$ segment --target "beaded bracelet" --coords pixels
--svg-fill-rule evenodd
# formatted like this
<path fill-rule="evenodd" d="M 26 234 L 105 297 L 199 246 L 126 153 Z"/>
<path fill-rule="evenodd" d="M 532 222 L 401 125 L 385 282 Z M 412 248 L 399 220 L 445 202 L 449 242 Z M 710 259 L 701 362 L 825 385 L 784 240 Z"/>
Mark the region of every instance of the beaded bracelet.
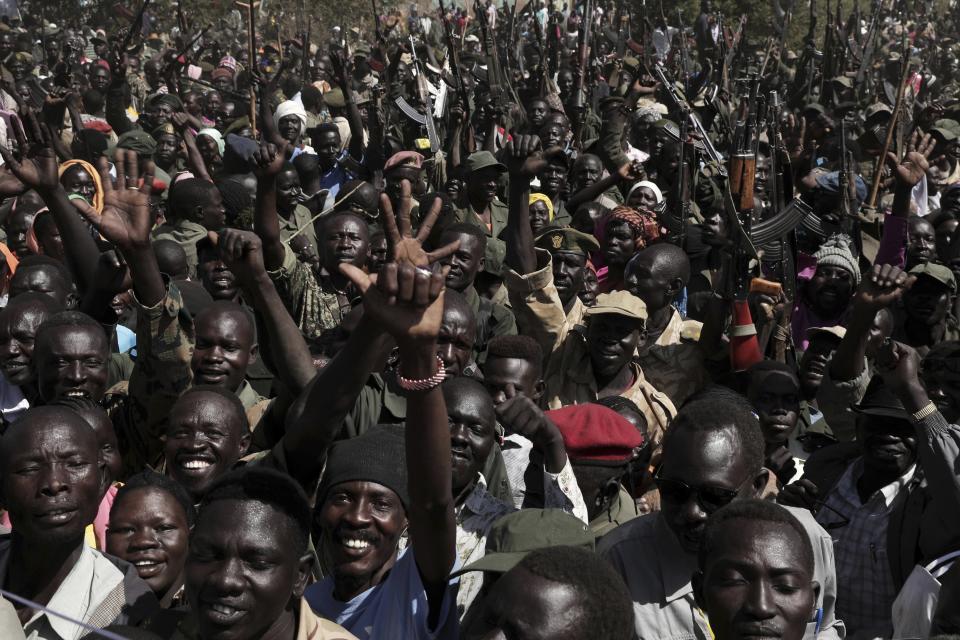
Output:
<path fill-rule="evenodd" d="M 443 361 L 438 354 L 437 359 L 437 370 L 435 374 L 428 378 L 416 380 L 403 377 L 400 372 L 400 367 L 397 368 L 397 380 L 400 387 L 405 391 L 418 392 L 431 390 L 441 384 L 445 378 L 445 369 Z"/>

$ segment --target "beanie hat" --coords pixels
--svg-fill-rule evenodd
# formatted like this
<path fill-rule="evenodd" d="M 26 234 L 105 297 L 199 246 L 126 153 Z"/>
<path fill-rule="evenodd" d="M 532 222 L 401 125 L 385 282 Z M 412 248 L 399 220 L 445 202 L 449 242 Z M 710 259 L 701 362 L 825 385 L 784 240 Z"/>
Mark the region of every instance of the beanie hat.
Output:
<path fill-rule="evenodd" d="M 826 240 L 814 255 L 818 265 L 836 266 L 845 269 L 852 275 L 854 288 L 860 284 L 861 274 L 858 261 L 852 250 L 853 243 L 849 236 L 842 234 L 835 234 Z"/>
<path fill-rule="evenodd" d="M 342 483 L 356 481 L 374 482 L 388 488 L 398 495 L 406 510 L 409 503 L 405 454 L 404 428 L 390 425 L 378 425 L 357 437 L 337 442 L 330 448 L 317 496 L 317 504 L 321 505 L 325 500 L 328 492 L 335 486 Z"/>

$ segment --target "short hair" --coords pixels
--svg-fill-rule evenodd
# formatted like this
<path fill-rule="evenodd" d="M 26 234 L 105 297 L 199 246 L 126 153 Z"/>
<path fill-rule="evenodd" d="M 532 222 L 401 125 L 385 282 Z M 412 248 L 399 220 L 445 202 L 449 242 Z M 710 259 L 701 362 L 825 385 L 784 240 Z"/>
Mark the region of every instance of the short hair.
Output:
<path fill-rule="evenodd" d="M 558 546 L 535 550 L 524 557 L 516 566 L 538 577 L 571 587 L 576 590 L 585 614 L 570 637 L 574 640 L 591 640 L 598 637 L 607 640 L 628 640 L 634 636 L 634 620 L 632 598 L 623 580 L 610 565 L 593 552 L 580 547 Z"/>
<path fill-rule="evenodd" d="M 739 450 L 750 470 L 759 471 L 764 465 L 765 443 L 758 419 L 749 401 L 743 396 L 730 389 L 716 385 L 711 385 L 689 398 L 677 414 L 666 433 L 661 446 L 664 451 L 669 447 L 669 443 L 681 433 L 689 432 L 698 433 L 722 432 L 728 430 L 734 431 L 739 441 Z"/>
<path fill-rule="evenodd" d="M 487 242 L 487 237 L 485 233 L 479 226 L 465 222 L 458 222 L 449 225 L 443 229 L 440 235 L 441 238 L 446 235 L 467 235 L 476 239 L 480 244 L 481 251 L 485 251 Z"/>
<path fill-rule="evenodd" d="M 198 521 L 203 516 L 205 509 L 215 502 L 227 500 L 255 501 L 271 506 L 290 520 L 295 536 L 293 543 L 293 549 L 298 556 L 305 552 L 308 544 L 311 518 L 310 505 L 302 487 L 288 475 L 272 469 L 253 465 L 231 471 L 215 481 L 201 500 L 198 510 Z"/>
<path fill-rule="evenodd" d="M 723 527 L 732 520 L 747 520 L 786 525 L 793 529 L 800 539 L 802 559 L 812 576 L 814 569 L 814 558 L 812 545 L 809 536 L 798 519 L 785 508 L 771 501 L 756 499 L 735 500 L 713 513 L 707 522 L 698 551 L 698 564 L 701 571 L 705 569 L 707 559 L 716 547 L 718 538 Z"/>
<path fill-rule="evenodd" d="M 109 353 L 109 341 L 101 324 L 87 314 L 73 310 L 59 312 L 49 317 L 39 326 L 35 338 L 35 352 L 49 333 L 55 329 L 64 328 L 89 329 L 102 336 L 107 353 Z"/>
<path fill-rule="evenodd" d="M 153 250 L 161 272 L 171 277 L 186 276 L 188 272 L 188 268 L 186 252 L 181 244 L 173 240 L 166 238 L 162 238 L 153 241 Z"/>
<path fill-rule="evenodd" d="M 337 125 L 331 122 L 326 122 L 318 125 L 312 130 L 311 139 L 317 139 L 322 135 L 328 133 L 335 133 L 339 138 L 340 134 L 340 131 Z"/>
<path fill-rule="evenodd" d="M 536 367 L 538 379 L 541 373 L 543 358 L 542 348 L 535 339 L 527 335 L 500 335 L 492 338 L 487 345 L 487 358 L 494 357 L 521 359 Z"/>
<path fill-rule="evenodd" d="M 150 488 L 164 491 L 171 495 L 179 505 L 183 508 L 188 525 L 192 527 L 196 520 L 196 509 L 190 496 L 183 486 L 168 476 L 156 472 L 149 469 L 132 476 L 120 488 L 115 496 L 111 510 L 111 517 L 116 506 L 128 494 L 139 489 Z"/>
<path fill-rule="evenodd" d="M 62 406 L 73 410 L 78 413 L 87 412 L 101 413 L 109 419 L 106 411 L 100 403 L 86 396 L 62 396 L 47 404 L 54 406 Z"/>
<path fill-rule="evenodd" d="M 305 109 L 311 110 L 315 107 L 319 106 L 322 100 L 322 93 L 319 89 L 312 85 L 306 85 L 301 92 L 301 101 Z"/>
<path fill-rule="evenodd" d="M 83 93 L 82 98 L 84 109 L 87 114 L 93 114 L 99 112 L 105 103 L 104 95 L 99 90 L 93 89 L 89 89 Z"/>
<path fill-rule="evenodd" d="M 217 189 L 220 193 L 226 214 L 228 220 L 236 220 L 241 217 L 244 212 L 252 207 L 253 201 L 247 189 L 239 180 L 233 179 L 219 180 L 215 185 Z"/>
<path fill-rule="evenodd" d="M 235 393 L 219 386 L 202 384 L 189 387 L 178 397 L 172 406 L 176 406 L 184 402 L 186 398 L 192 394 L 201 393 L 211 393 L 225 399 L 238 415 L 241 421 L 241 426 L 244 433 L 249 431 L 249 421 L 243 404 Z"/>
<path fill-rule="evenodd" d="M 168 209 L 172 220 L 180 220 L 186 218 L 195 207 L 202 206 L 217 188 L 213 183 L 197 178 L 186 178 L 175 182 L 168 188 Z"/>
<path fill-rule="evenodd" d="M 315 180 L 319 180 L 320 176 L 320 172 L 318 156 L 315 154 L 302 153 L 292 160 L 292 165 L 295 169 L 301 181 L 308 183 Z"/>
<path fill-rule="evenodd" d="M 18 261 L 17 271 L 25 269 L 48 267 L 53 269 L 64 281 L 68 286 L 73 284 L 73 279 L 68 269 L 61 261 L 46 255 L 36 254 L 26 256 Z"/>
<path fill-rule="evenodd" d="M 50 296 L 46 294 L 34 291 L 25 291 L 18 295 L 9 299 L 8 303 L 0 312 L 10 309 L 11 310 L 17 307 L 21 307 L 37 305 L 48 315 L 51 315 L 63 311 L 64 307 L 56 300 Z"/>
<path fill-rule="evenodd" d="M 624 411 L 632 412 L 642 419 L 644 424 L 642 429 L 638 426 L 638 430 L 646 436 L 650 424 L 647 423 L 646 415 L 640 407 L 632 400 L 624 396 L 615 395 L 613 396 L 608 396 L 596 399 L 591 403 L 604 406 L 620 414 Z"/>

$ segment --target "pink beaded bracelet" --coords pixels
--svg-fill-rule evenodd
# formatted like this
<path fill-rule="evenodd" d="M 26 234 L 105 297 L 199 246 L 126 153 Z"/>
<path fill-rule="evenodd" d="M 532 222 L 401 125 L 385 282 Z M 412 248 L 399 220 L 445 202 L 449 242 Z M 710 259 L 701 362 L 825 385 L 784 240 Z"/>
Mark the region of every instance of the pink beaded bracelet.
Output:
<path fill-rule="evenodd" d="M 437 372 L 432 376 L 428 378 L 418 380 L 405 378 L 400 373 L 400 367 L 397 368 L 397 380 L 399 385 L 403 390 L 415 392 L 426 391 L 434 388 L 441 384 L 445 378 L 445 369 L 443 361 L 438 354 L 437 359 Z"/>

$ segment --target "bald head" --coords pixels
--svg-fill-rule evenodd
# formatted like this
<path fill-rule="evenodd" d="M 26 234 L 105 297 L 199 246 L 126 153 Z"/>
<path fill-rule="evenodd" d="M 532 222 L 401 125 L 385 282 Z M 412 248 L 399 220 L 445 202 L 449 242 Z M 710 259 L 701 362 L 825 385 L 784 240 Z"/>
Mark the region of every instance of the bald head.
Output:
<path fill-rule="evenodd" d="M 647 306 L 648 312 L 653 313 L 665 308 L 674 301 L 690 280 L 690 260 L 682 248 L 668 243 L 660 243 L 646 247 L 635 255 L 626 266 L 625 281 L 629 291 L 642 299 Z"/>

